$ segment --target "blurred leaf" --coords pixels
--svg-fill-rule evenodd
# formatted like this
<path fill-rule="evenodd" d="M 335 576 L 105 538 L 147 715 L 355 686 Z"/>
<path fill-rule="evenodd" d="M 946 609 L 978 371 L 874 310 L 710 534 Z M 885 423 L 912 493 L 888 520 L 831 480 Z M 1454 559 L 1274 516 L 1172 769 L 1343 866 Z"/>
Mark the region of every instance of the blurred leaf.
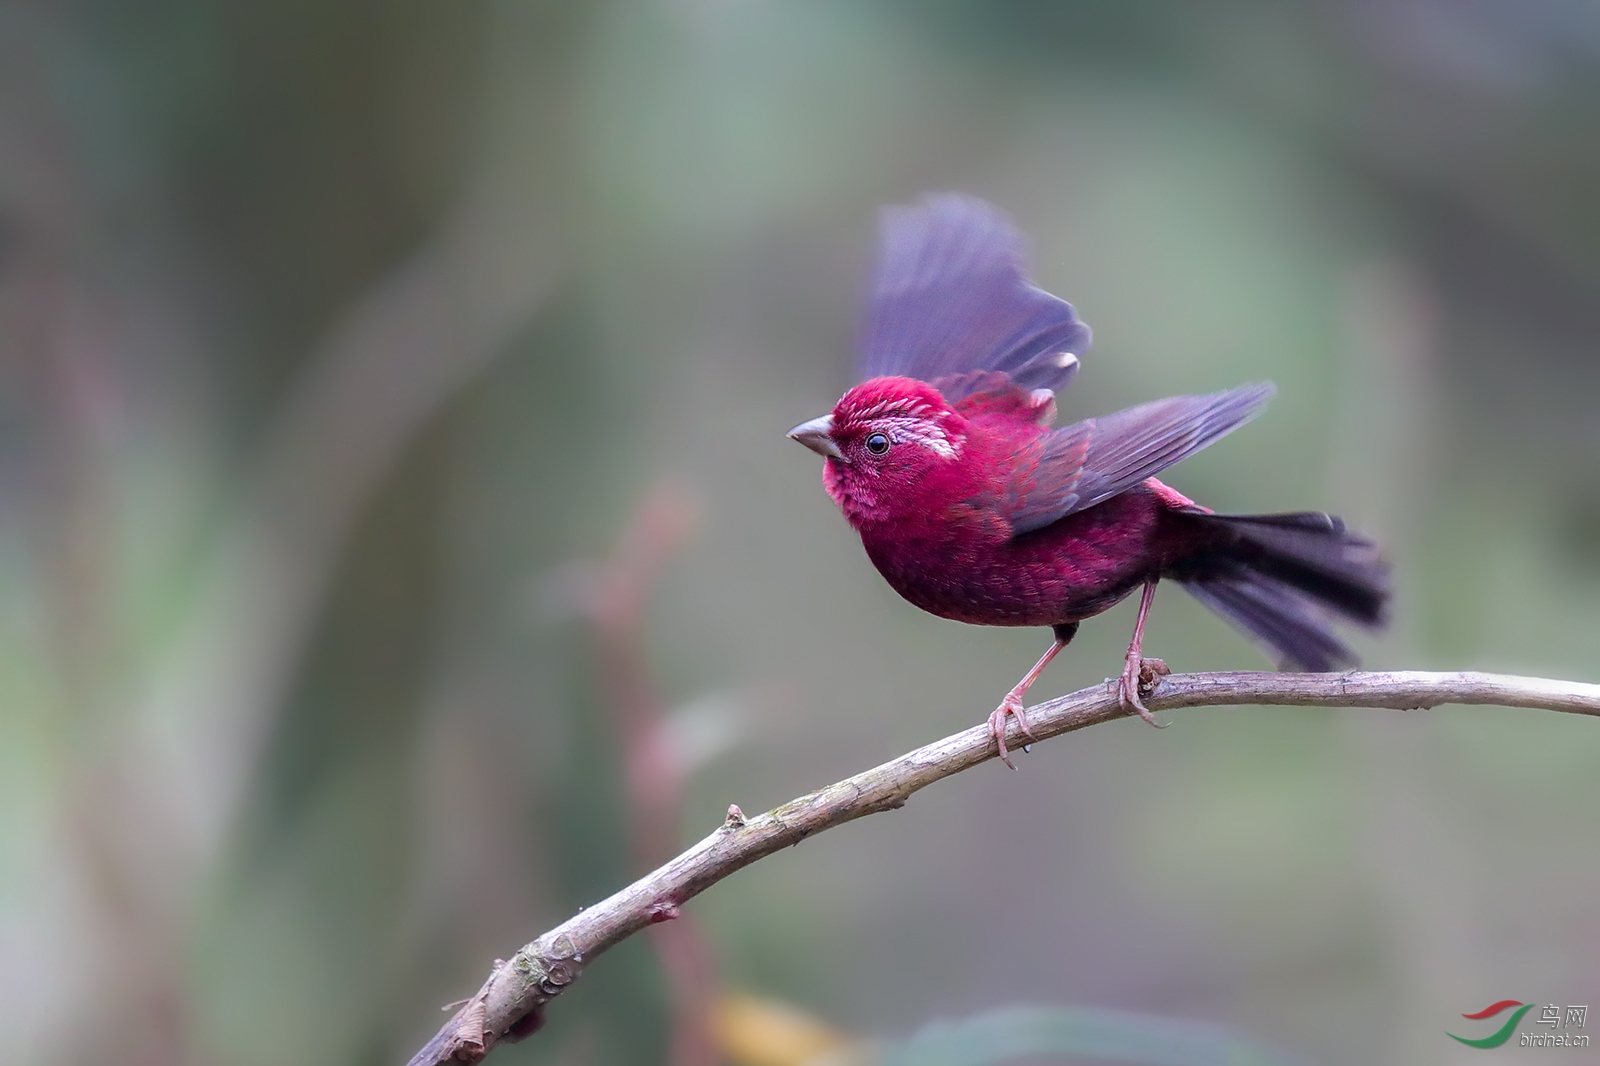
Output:
<path fill-rule="evenodd" d="M 720 1052 L 739 1066 L 804 1066 L 826 1056 L 833 1056 L 847 1048 L 851 1042 L 846 1036 L 814 1018 L 787 1004 L 748 995 L 731 994 L 722 996 L 713 1006 L 711 1025 L 713 1038 Z"/>
<path fill-rule="evenodd" d="M 680 774 L 687 776 L 739 745 L 744 738 L 750 713 L 748 696 L 742 692 L 722 690 L 704 693 L 673 709 L 662 724 L 671 762 Z"/>
<path fill-rule="evenodd" d="M 934 1022 L 904 1042 L 884 1049 L 883 1066 L 970 1066 L 1003 1062 L 1024 1056 L 1072 1056 L 1159 1066 L 1264 1066 L 1293 1063 L 1293 1059 L 1253 1044 L 1222 1026 L 1140 1014 L 1083 1007 L 1016 1006 L 997 1009 L 960 1020 Z"/>

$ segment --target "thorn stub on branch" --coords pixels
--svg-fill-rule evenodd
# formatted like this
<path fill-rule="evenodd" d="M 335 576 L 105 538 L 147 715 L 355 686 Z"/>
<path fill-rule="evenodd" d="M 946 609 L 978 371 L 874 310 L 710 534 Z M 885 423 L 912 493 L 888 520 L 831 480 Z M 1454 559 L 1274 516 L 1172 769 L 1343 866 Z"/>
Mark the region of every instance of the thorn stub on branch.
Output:
<path fill-rule="evenodd" d="M 723 828 L 733 829 L 744 827 L 747 823 L 746 817 L 737 804 L 730 804 L 727 813 Z"/>

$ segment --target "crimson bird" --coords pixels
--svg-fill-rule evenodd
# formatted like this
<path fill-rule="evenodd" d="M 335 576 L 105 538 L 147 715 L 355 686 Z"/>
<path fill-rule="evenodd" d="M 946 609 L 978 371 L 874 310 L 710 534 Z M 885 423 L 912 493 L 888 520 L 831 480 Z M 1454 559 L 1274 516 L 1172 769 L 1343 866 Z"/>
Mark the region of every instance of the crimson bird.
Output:
<path fill-rule="evenodd" d="M 1014 769 L 1004 737 L 1007 715 L 1031 738 L 1022 698 L 1050 661 L 1071 641 L 1081 622 L 1142 589 L 1136 624 L 1119 681 L 1120 704 L 1155 725 L 1139 690 L 1166 666 L 1141 655 L 1144 629 L 1158 581 L 1169 577 L 1272 654 L 1280 667 L 1329 672 L 1357 662 L 1331 628 L 1335 617 L 1375 629 L 1384 622 L 1388 572 L 1374 545 L 1325 513 L 1221 515 L 1198 505 L 1154 476 L 1252 419 L 1276 391 L 1269 382 L 1204 395 L 1172 397 L 1055 429 L 1056 394 L 1072 380 L 1092 335 L 1070 304 L 1032 285 L 1024 272 L 1023 239 L 999 210 L 981 200 L 946 193 L 882 211 L 874 291 L 862 333 L 862 378 L 828 414 L 795 427 L 788 436 L 825 457 L 824 483 L 886 581 L 909 602 L 936 615 L 972 624 L 1052 627 L 1055 641 L 987 719 L 1002 760 Z"/>

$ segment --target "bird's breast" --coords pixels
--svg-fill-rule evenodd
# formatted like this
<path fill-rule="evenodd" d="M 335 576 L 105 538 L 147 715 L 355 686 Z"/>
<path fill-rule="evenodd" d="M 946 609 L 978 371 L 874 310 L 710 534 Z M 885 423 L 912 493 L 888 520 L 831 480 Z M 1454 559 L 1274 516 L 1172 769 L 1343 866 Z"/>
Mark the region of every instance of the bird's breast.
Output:
<path fill-rule="evenodd" d="M 1038 531 L 1014 538 L 1001 517 L 975 507 L 861 530 L 868 556 L 890 585 L 911 603 L 936 615 L 976 625 L 1053 625 L 1092 616 L 1114 605 L 1161 567 L 1159 536 L 1159 505 L 1151 493 L 1134 491 L 1065 518 Z"/>

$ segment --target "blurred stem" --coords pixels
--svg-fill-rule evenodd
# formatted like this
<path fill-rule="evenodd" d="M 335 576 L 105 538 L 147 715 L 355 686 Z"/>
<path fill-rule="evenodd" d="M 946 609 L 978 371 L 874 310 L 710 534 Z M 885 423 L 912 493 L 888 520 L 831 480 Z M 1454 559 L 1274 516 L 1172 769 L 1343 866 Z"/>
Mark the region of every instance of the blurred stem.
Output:
<path fill-rule="evenodd" d="M 664 482 L 651 489 L 637 509 L 612 556 L 580 591 L 580 605 L 595 632 L 601 687 L 624 756 L 628 818 L 635 870 L 643 871 L 666 860 L 679 847 L 683 770 L 673 757 L 665 729 L 667 713 L 652 678 L 644 640 L 645 607 L 667 561 L 681 549 L 691 532 L 696 516 L 683 488 Z M 718 1058 L 709 1033 L 710 1002 L 716 985 L 716 963 L 698 925 L 684 916 L 680 921 L 652 929 L 652 940 L 669 984 L 673 1007 L 671 1066 L 714 1066 Z"/>
<path fill-rule="evenodd" d="M 411 1061 L 408 1066 L 437 1066 L 454 1061 L 476 1063 L 496 1046 L 529 1036 L 540 1025 L 544 1006 L 572 983 L 595 956 L 649 925 L 677 918 L 682 904 L 739 869 L 822 831 L 869 814 L 903 807 L 911 795 L 934 782 L 995 758 L 999 752 L 987 724 L 976 726 L 750 819 L 733 806 L 724 825 L 660 868 L 524 946 L 507 962 L 497 962 L 485 984 Z M 1232 672 L 1175 675 L 1155 678 L 1144 700 L 1151 710 L 1227 705 L 1266 705 L 1416 709 L 1453 704 L 1539 708 L 1600 717 L 1600 685 L 1470 672 L 1441 673 L 1400 671 L 1315 674 Z M 1127 716 L 1114 679 L 1028 709 L 1027 715 L 1036 741 Z M 1008 743 L 1020 748 L 1025 739 L 1012 721 Z"/>

